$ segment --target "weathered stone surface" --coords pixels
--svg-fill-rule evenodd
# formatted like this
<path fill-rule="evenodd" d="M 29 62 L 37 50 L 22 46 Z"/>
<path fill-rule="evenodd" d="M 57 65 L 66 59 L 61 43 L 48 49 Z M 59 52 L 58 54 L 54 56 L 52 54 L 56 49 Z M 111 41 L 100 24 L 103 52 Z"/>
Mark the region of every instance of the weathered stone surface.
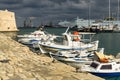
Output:
<path fill-rule="evenodd" d="M 102 79 L 94 76 L 90 74 L 80 73 L 75 73 L 75 69 L 72 67 L 59 62 L 59 61 L 52 63 L 52 59 L 47 56 L 43 55 L 38 55 L 35 53 L 31 52 L 29 48 L 21 44 L 2 34 L 0 34 L 0 66 L 0 79 L 3 80 L 92 80 L 90 79 L 97 80 L 104 80 Z"/>
<path fill-rule="evenodd" d="M 22 80 L 38 80 L 35 78 L 25 78 Z"/>
<path fill-rule="evenodd" d="M 10 78 L 6 75 L 3 76 L 2 74 L 1 79 L 2 80 L 9 80 Z"/>

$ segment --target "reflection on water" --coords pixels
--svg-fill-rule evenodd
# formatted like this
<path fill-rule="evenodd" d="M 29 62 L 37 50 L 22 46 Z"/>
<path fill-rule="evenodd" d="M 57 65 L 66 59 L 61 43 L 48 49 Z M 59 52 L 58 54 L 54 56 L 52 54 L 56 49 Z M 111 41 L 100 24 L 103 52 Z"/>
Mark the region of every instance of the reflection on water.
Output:
<path fill-rule="evenodd" d="M 101 34 L 96 34 L 94 38 L 95 40 L 98 39 L 99 41 L 99 47 L 104 47 L 105 49 L 105 54 L 109 54 L 116 55 L 120 52 L 120 33 L 99 33 Z"/>
<path fill-rule="evenodd" d="M 120 80 L 120 77 L 104 77 L 105 80 Z"/>

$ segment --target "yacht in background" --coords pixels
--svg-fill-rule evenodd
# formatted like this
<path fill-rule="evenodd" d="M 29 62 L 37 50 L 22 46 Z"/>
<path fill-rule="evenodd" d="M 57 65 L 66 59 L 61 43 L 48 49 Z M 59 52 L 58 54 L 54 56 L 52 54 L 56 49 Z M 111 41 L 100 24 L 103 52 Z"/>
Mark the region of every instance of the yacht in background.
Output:
<path fill-rule="evenodd" d="M 90 20 L 81 19 L 77 17 L 77 19 L 73 22 L 63 21 L 65 22 L 59 22 L 63 24 L 58 24 L 63 26 L 67 25 L 66 28 L 67 26 L 71 28 L 69 29 L 73 31 L 84 32 L 93 32 L 97 33 L 112 32 L 120 32 L 120 28 L 119 24 L 120 26 L 119 20 L 114 19 L 114 21 L 112 17 L 112 19 L 110 18 L 106 18 L 103 20 L 94 20 L 88 21 Z M 71 26 L 72 24 L 72 28 Z M 112 20 L 109 20 L 110 19 Z"/>

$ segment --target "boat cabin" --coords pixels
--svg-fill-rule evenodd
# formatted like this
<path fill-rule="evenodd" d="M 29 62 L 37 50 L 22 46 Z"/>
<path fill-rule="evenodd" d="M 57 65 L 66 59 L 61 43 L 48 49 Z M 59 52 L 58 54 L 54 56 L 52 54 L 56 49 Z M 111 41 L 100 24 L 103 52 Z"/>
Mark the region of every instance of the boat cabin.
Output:
<path fill-rule="evenodd" d="M 96 62 L 92 62 L 90 66 L 92 68 L 99 72 L 112 72 L 110 71 L 115 72 L 116 71 L 120 71 L 120 63 L 113 62 L 105 63 Z"/>
<path fill-rule="evenodd" d="M 81 37 L 79 34 L 79 32 L 75 32 L 71 33 L 64 33 L 63 36 L 63 44 L 70 46 L 75 46 L 72 44 L 79 45 L 78 43 L 80 43 Z"/>

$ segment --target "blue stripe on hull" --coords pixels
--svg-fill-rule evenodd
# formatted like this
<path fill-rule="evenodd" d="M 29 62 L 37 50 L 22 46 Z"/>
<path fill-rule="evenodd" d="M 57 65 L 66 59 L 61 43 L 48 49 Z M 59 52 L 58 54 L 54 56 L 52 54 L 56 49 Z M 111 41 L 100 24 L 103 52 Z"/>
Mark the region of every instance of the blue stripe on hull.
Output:
<path fill-rule="evenodd" d="M 23 43 L 21 44 L 25 45 L 29 47 L 33 47 L 33 44 L 29 44 Z"/>
<path fill-rule="evenodd" d="M 108 73 L 98 73 L 90 72 L 91 74 L 101 77 L 115 77 L 120 76 L 120 72 Z"/>

